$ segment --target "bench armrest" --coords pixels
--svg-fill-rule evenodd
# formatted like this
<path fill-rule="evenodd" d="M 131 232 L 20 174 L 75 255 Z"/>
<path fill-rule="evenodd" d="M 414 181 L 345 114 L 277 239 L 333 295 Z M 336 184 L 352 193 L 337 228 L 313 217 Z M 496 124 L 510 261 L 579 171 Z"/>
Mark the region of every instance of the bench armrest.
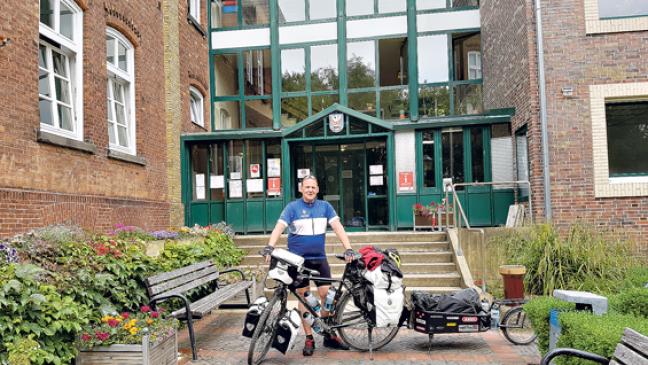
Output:
<path fill-rule="evenodd" d="M 220 272 L 221 275 L 226 273 L 233 272 L 238 272 L 241 276 L 243 281 L 247 280 L 244 274 L 241 269 L 231 268 L 233 269 L 228 269 Z"/>
<path fill-rule="evenodd" d="M 551 351 L 544 356 L 542 360 L 541 365 L 549 365 L 554 358 L 561 356 L 566 356 L 577 357 L 583 359 L 590 360 L 596 362 L 600 364 L 609 364 L 609 359 L 599 355 L 584 351 L 570 348 L 558 348 Z"/>
<path fill-rule="evenodd" d="M 158 301 L 160 301 L 172 298 L 178 298 L 184 301 L 186 313 L 188 321 L 192 321 L 192 316 L 190 308 L 191 303 L 190 302 L 184 295 L 178 294 L 171 294 L 173 295 L 169 295 L 157 297 L 149 301 L 149 305 L 153 306 L 153 308 L 155 308 Z"/>

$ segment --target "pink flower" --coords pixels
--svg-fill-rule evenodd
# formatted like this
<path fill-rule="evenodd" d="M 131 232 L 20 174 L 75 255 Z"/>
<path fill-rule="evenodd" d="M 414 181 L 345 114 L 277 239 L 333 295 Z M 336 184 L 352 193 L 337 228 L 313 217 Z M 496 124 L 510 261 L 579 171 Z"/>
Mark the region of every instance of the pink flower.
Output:
<path fill-rule="evenodd" d="M 110 336 L 110 334 L 106 332 L 95 331 L 95 336 L 98 340 L 102 341 L 106 341 Z"/>
<path fill-rule="evenodd" d="M 83 333 L 81 337 L 81 339 L 83 342 L 87 342 L 91 340 L 92 338 L 92 336 L 91 335 L 87 333 Z"/>
<path fill-rule="evenodd" d="M 155 311 L 152 311 L 151 313 L 151 317 L 154 318 L 159 318 L 159 312 Z"/>
<path fill-rule="evenodd" d="M 121 312 L 121 317 L 124 319 L 128 319 L 130 315 L 128 312 L 123 312 L 122 314 Z"/>
<path fill-rule="evenodd" d="M 110 318 L 107 323 L 110 327 L 114 328 L 118 326 L 119 325 L 119 321 L 113 318 Z"/>
<path fill-rule="evenodd" d="M 142 313 L 147 313 L 151 311 L 151 307 L 147 305 L 143 305 L 145 306 L 142 306 L 140 310 L 141 310 Z"/>

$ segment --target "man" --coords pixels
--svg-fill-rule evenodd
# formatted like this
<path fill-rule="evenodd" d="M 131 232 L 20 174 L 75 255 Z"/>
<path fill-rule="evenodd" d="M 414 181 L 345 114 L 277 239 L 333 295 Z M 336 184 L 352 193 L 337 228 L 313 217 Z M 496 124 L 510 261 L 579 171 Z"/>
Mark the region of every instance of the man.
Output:
<path fill-rule="evenodd" d="M 288 244 L 288 251 L 303 256 L 305 260 L 304 267 L 319 271 L 321 277 L 331 278 L 330 267 L 326 257 L 325 246 L 325 237 L 327 224 L 329 224 L 346 249 L 345 256 L 347 262 L 352 262 L 353 252 L 348 237 L 334 209 L 328 202 L 316 199 L 319 191 L 317 178 L 313 176 L 305 176 L 302 181 L 301 188 L 302 198 L 289 203 L 283 211 L 270 237 L 268 244 L 263 253 L 267 264 L 270 260 L 270 255 L 278 239 L 285 229 L 289 227 Z M 303 351 L 303 356 L 312 356 L 315 348 L 315 344 L 311 328 L 302 316 L 302 320 L 306 339 Z M 324 346 L 338 349 L 349 350 L 339 337 L 332 333 L 324 335 Z M 322 301 L 321 318 L 327 317 L 331 314 L 324 310 L 324 301 L 330 285 L 327 283 L 317 282 L 319 296 Z M 310 280 L 305 280 L 291 284 L 302 298 L 310 288 Z M 307 311 L 300 301 L 299 308 L 302 314 Z"/>

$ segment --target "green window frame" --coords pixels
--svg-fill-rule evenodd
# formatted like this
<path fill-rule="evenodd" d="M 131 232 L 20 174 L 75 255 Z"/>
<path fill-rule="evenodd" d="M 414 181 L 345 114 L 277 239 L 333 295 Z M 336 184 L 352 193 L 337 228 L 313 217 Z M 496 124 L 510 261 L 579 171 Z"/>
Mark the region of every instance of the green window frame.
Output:
<path fill-rule="evenodd" d="M 251 87 L 246 87 L 246 83 L 250 78 L 257 79 L 256 74 L 248 75 L 250 66 L 246 68 L 245 58 L 249 55 L 260 55 L 269 59 L 263 63 L 270 66 L 270 71 L 264 79 L 269 80 L 272 89 L 272 80 L 273 68 L 271 60 L 271 48 L 267 46 L 240 49 L 228 49 L 213 51 L 210 56 L 211 80 L 212 85 L 211 90 L 212 113 L 211 114 L 212 128 L 215 129 L 216 118 L 221 116 L 216 110 L 216 105 L 220 103 L 233 102 L 237 102 L 240 121 L 240 128 L 232 128 L 235 129 L 244 129 L 253 127 L 272 128 L 273 116 L 272 90 L 266 90 L 265 81 L 261 82 L 261 91 L 254 93 L 249 91 Z M 215 78 L 218 77 L 215 65 L 215 58 L 224 55 L 232 55 L 236 57 L 237 73 L 237 93 L 233 95 L 228 95 L 216 96 L 219 92 Z M 246 103 L 259 103 L 266 104 L 270 109 L 270 121 L 267 126 L 247 126 L 248 117 Z M 253 62 L 258 59 L 253 57 Z"/>
<path fill-rule="evenodd" d="M 277 0 L 277 22 L 281 25 L 290 24 L 307 23 L 326 22 L 335 21 L 337 14 L 338 0 Z M 300 19 L 288 20 L 282 19 L 281 15 L 282 11 L 282 4 L 293 9 L 297 8 L 299 10 L 300 4 L 304 12 L 296 15 L 301 15 Z M 322 9 L 320 6 L 329 7 L 332 5 L 334 10 L 330 16 L 326 13 L 327 9 Z M 326 14 L 322 16 L 316 15 L 317 13 Z"/>
<path fill-rule="evenodd" d="M 401 15 L 406 13 L 409 0 L 346 0 L 345 13 L 349 19 L 365 18 L 370 17 L 388 15 Z M 352 14 L 350 6 L 357 6 L 361 1 L 366 10 L 363 10 Z M 397 7 L 393 7 L 395 3 Z"/>
<path fill-rule="evenodd" d="M 280 75 L 281 83 L 281 90 L 280 94 L 281 102 L 282 127 L 289 127 L 321 111 L 334 104 L 339 102 L 340 76 L 338 46 L 336 41 L 329 41 L 327 42 L 320 42 L 299 46 L 288 45 L 280 48 L 280 55 L 284 52 L 291 52 L 295 50 L 303 50 L 304 60 L 304 81 L 303 90 L 284 91 L 284 85 L 283 74 Z M 312 54 L 315 47 L 322 47 L 329 46 L 336 52 L 336 74 L 332 79 L 328 89 L 324 86 L 316 88 L 313 81 L 316 76 L 314 74 Z M 306 110 L 300 115 L 293 109 L 291 109 L 290 100 L 301 104 L 305 104 Z M 280 65 L 277 68 L 277 72 L 283 73 L 283 67 L 282 56 L 280 56 Z M 286 114 L 294 116 L 290 119 L 285 119 Z"/>
<path fill-rule="evenodd" d="M 244 29 L 266 27 L 271 23 L 270 8 L 272 4 L 275 0 L 209 0 L 209 23 L 210 29 L 227 30 Z M 216 22 L 223 22 L 222 18 L 222 14 L 233 14 L 236 20 L 235 24 L 222 25 Z M 262 10 L 265 4 L 265 13 L 252 6 L 245 5 L 260 5 Z M 252 22 L 247 18 L 252 16 L 260 18 Z"/>

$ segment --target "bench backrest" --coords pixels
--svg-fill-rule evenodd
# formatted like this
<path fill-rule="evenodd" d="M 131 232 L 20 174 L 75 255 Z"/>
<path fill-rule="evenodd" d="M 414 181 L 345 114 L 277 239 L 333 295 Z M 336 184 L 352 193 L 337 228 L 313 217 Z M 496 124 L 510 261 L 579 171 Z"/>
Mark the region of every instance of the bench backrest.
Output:
<path fill-rule="evenodd" d="M 168 272 L 149 277 L 146 281 L 148 292 L 150 299 L 176 294 L 182 294 L 190 290 L 203 285 L 219 278 L 219 273 L 218 268 L 212 260 L 208 260 Z"/>
<path fill-rule="evenodd" d="M 645 336 L 629 328 L 625 328 L 623 336 L 620 343 L 616 347 L 613 360 L 610 361 L 610 364 L 637 365 L 648 365 L 648 337 Z"/>

